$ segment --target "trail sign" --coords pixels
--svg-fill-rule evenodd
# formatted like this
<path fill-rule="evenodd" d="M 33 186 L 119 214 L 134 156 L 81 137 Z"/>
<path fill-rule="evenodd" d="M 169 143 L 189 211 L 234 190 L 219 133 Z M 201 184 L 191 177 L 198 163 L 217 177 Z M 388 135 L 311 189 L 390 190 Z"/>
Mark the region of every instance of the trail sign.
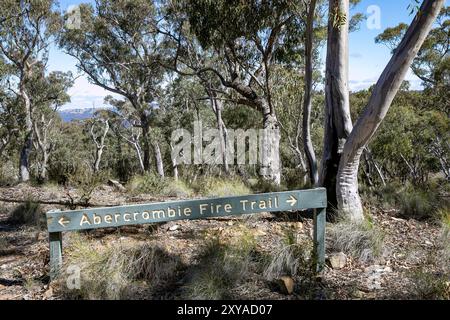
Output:
<path fill-rule="evenodd" d="M 66 211 L 47 211 L 47 224 L 50 242 L 50 265 L 52 278 L 59 273 L 62 262 L 62 232 L 69 231 L 152 223 L 185 219 L 201 219 L 211 217 L 220 217 L 264 212 L 293 211 L 308 209 L 320 209 L 319 211 L 314 210 L 314 234 L 315 250 L 318 262 L 318 269 L 320 269 L 324 262 L 325 220 L 325 209 L 327 204 L 325 188 L 318 188 L 309 190 L 299 190 L 229 197 L 210 198 L 194 200 L 186 200 L 110 207 L 94 208 Z"/>

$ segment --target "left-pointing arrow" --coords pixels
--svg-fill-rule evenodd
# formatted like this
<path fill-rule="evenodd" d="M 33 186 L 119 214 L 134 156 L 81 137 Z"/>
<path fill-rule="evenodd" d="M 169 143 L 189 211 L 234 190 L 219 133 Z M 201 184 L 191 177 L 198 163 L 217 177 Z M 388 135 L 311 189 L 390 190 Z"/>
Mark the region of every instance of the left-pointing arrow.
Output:
<path fill-rule="evenodd" d="M 58 222 L 61 226 L 66 227 L 67 224 L 71 222 L 70 221 L 68 218 L 66 221 L 66 217 L 62 216 L 64 217 L 61 217 L 58 221 Z"/>

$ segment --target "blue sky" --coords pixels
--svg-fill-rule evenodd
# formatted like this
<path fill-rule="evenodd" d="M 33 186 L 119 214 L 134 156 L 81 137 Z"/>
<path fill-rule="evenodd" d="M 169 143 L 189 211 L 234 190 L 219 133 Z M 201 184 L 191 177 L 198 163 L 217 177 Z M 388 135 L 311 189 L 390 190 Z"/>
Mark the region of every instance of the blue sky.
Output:
<path fill-rule="evenodd" d="M 371 27 L 364 21 L 359 30 L 350 34 L 350 67 L 349 71 L 350 85 L 351 90 L 358 90 L 367 88 L 376 82 L 379 76 L 390 59 L 391 54 L 389 49 L 382 45 L 375 44 L 374 38 L 386 28 L 396 26 L 399 22 L 410 23 L 414 16 L 409 14 L 408 5 L 414 3 L 414 0 L 362 0 L 360 4 L 354 9 L 354 12 L 361 12 L 370 16 L 374 11 L 367 12 L 373 6 L 379 7 L 380 19 L 380 28 L 378 29 Z M 99 107 L 103 105 L 103 98 L 110 93 L 88 82 L 87 78 L 81 74 L 79 78 L 75 81 L 74 87 L 70 89 L 71 101 L 62 108 L 89 108 L 93 106 Z M 71 71 L 75 74 L 78 73 L 75 59 L 63 53 L 54 46 L 51 47 L 48 66 L 49 71 L 57 70 L 64 71 Z M 94 2 L 87 0 L 60 0 L 60 8 L 63 12 L 70 6 L 85 2 Z M 416 89 L 420 88 L 420 80 L 409 72 L 406 79 L 411 82 L 412 88 Z M 447 0 L 446 5 L 450 2 Z"/>

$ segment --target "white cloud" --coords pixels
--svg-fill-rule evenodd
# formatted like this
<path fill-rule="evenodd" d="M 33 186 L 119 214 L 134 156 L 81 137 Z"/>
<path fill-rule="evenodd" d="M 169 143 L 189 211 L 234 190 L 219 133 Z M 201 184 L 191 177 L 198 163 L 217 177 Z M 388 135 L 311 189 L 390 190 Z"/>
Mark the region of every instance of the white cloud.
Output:
<path fill-rule="evenodd" d="M 97 108 L 104 104 L 103 100 L 107 95 L 111 95 L 117 97 L 118 95 L 104 89 L 100 87 L 89 82 L 85 75 L 83 75 L 75 80 L 74 85 L 68 92 L 71 97 L 71 102 L 64 105 L 61 109 L 67 109 L 92 108 L 94 103 Z"/>

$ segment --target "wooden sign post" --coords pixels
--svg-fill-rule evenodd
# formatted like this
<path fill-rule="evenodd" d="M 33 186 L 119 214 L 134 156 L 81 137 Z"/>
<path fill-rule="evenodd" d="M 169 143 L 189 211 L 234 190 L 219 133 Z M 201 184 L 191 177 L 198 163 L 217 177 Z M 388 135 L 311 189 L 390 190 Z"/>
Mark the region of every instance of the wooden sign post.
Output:
<path fill-rule="evenodd" d="M 318 188 L 309 190 L 299 190 L 229 197 L 211 198 L 196 200 L 187 200 L 109 207 L 64 211 L 50 211 L 46 213 L 50 245 L 50 276 L 52 280 L 59 274 L 62 264 L 62 232 L 69 231 L 142 224 L 187 219 L 199 219 L 211 217 L 220 217 L 264 212 L 295 211 L 306 209 L 314 209 L 314 239 L 315 257 L 317 261 L 317 270 L 321 270 L 324 264 L 325 256 L 325 221 L 327 201 L 325 188 Z"/>

